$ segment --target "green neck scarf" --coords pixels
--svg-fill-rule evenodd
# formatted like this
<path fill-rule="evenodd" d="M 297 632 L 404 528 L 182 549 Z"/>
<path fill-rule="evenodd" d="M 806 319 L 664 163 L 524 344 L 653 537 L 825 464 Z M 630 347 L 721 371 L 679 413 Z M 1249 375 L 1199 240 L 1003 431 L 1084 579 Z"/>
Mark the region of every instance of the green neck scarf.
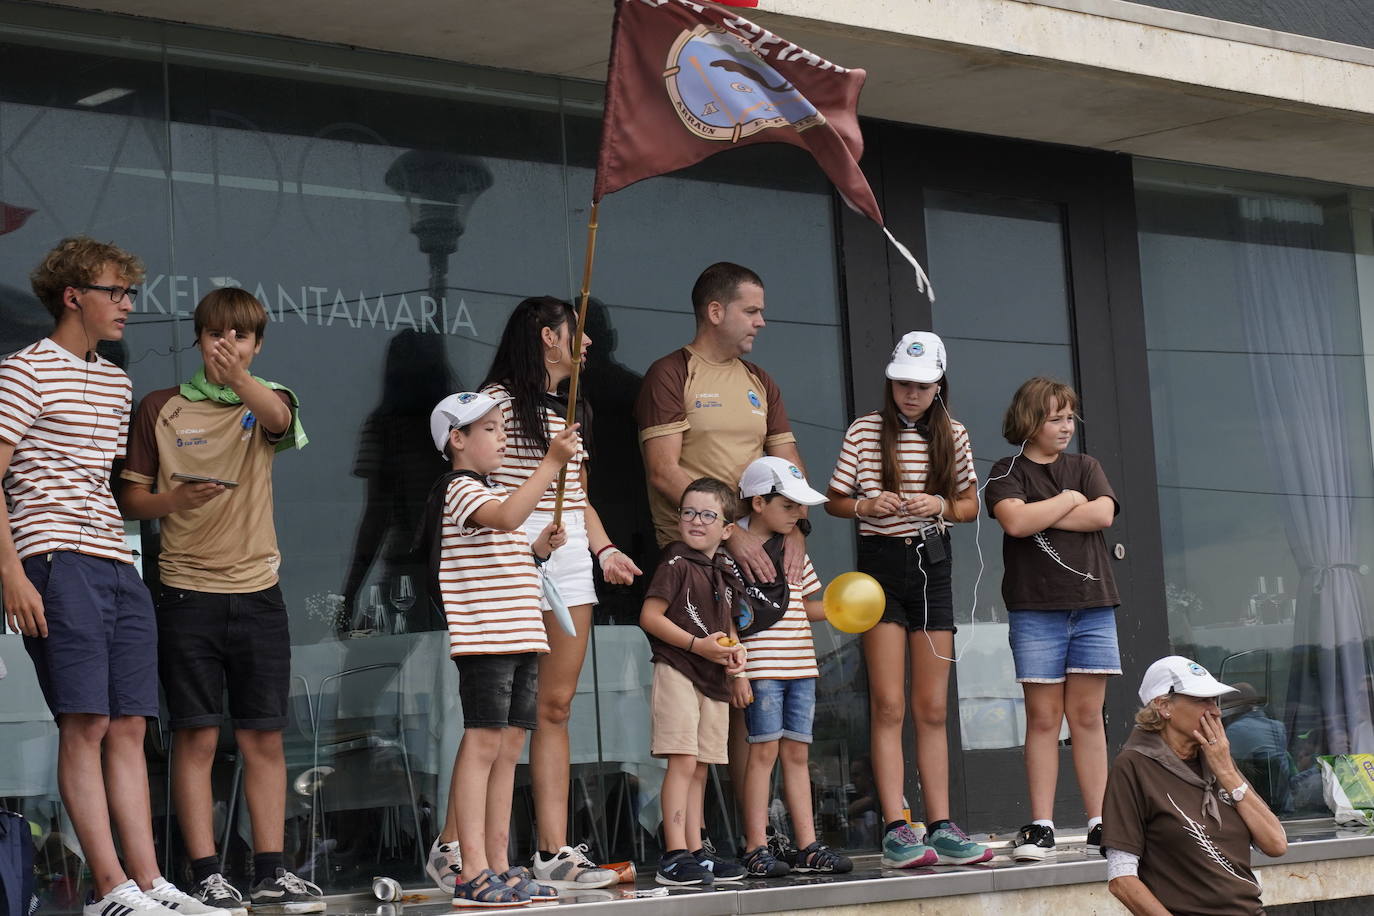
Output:
<path fill-rule="evenodd" d="M 218 385 L 210 382 L 201 367 L 189 381 L 180 385 L 180 395 L 192 402 L 207 400 L 226 405 L 237 405 L 242 403 L 241 398 L 228 385 Z M 283 385 L 253 376 L 254 380 L 271 390 L 282 391 L 288 395 L 292 408 L 292 423 L 286 433 L 276 444 L 277 453 L 291 448 L 302 449 L 309 443 L 299 417 L 299 399 L 290 389 Z"/>

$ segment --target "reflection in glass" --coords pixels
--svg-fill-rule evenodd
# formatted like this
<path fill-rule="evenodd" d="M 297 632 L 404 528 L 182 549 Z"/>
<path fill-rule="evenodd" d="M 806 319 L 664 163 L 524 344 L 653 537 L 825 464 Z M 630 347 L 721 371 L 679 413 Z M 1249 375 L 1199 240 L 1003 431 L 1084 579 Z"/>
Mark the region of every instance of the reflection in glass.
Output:
<path fill-rule="evenodd" d="M 1137 170 L 1137 193 L 1171 638 L 1176 651 L 1194 657 L 1228 683 L 1243 683 L 1246 698 L 1233 715 L 1244 763 L 1256 785 L 1268 785 L 1270 804 L 1290 815 L 1324 813 L 1313 754 L 1374 750 L 1371 681 L 1369 546 L 1374 535 L 1374 455 L 1371 450 L 1367 362 L 1371 291 L 1360 287 L 1353 253 L 1370 244 L 1351 235 L 1351 197 L 1340 189 L 1311 183 L 1144 162 Z"/>

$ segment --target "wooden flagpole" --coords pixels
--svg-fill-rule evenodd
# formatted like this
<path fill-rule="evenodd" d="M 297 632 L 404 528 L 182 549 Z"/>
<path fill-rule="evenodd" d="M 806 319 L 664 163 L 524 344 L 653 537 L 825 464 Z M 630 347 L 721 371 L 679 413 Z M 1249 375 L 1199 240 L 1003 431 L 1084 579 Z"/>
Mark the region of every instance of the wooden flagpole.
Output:
<path fill-rule="evenodd" d="M 585 322 L 587 313 L 598 223 L 599 200 L 591 205 L 587 230 L 587 242 L 576 327 L 571 342 L 570 358 L 574 361 L 569 383 L 566 422 L 569 427 L 575 422 L 578 391 L 582 361 L 581 356 Z M 553 525 L 560 525 L 566 487 L 567 467 L 565 464 L 559 474 L 553 518 Z"/>

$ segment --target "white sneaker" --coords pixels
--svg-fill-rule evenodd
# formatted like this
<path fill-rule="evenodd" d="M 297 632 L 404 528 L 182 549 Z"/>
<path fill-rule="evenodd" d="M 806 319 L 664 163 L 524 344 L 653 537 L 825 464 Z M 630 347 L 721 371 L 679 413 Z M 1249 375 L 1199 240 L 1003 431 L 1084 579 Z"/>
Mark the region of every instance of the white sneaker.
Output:
<path fill-rule="evenodd" d="M 135 881 L 127 880 L 96 901 L 85 905 L 82 910 L 83 916 L 178 916 L 176 911 L 162 905 L 139 889 Z"/>
<path fill-rule="evenodd" d="M 157 877 L 145 895 L 165 908 L 190 916 L 210 916 L 221 912 L 217 909 L 206 905 L 195 898 L 181 891 L 174 885 L 162 877 Z"/>
<path fill-rule="evenodd" d="M 537 881 L 565 889 L 598 889 L 618 883 L 619 875 L 614 871 L 597 866 L 586 855 L 588 847 L 583 843 L 576 847 L 564 846 L 551 858 L 543 859 L 537 851 L 533 856 L 532 869 Z"/>
<path fill-rule="evenodd" d="M 458 875 L 461 870 L 461 857 L 459 844 L 456 840 L 447 844 L 442 844 L 440 838 L 436 837 L 429 852 L 425 866 L 426 872 L 440 890 L 452 896 Z"/>
<path fill-rule="evenodd" d="M 219 873 L 215 873 L 203 880 L 193 896 L 199 902 L 226 916 L 247 916 L 248 911 L 241 893 Z"/>

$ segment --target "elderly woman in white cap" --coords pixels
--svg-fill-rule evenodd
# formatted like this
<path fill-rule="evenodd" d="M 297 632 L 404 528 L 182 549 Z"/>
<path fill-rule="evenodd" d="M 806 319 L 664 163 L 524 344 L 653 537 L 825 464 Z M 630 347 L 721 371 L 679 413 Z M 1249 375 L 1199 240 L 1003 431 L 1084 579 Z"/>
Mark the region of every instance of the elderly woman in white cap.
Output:
<path fill-rule="evenodd" d="M 1215 680 L 1201 665 L 1180 656 L 1168 656 L 1149 666 L 1138 693 L 1145 706 L 1136 715 L 1136 727 L 1111 768 L 1105 800 L 1103 845 L 1108 861 L 1109 889 L 1135 916 L 1166 916 L 1184 914 L 1216 914 L 1246 916 L 1262 914 L 1259 884 L 1249 865 L 1251 845 L 1271 856 L 1283 855 L 1288 845 L 1283 827 L 1262 798 L 1245 783 L 1231 757 L 1216 698 L 1236 690 Z"/>

